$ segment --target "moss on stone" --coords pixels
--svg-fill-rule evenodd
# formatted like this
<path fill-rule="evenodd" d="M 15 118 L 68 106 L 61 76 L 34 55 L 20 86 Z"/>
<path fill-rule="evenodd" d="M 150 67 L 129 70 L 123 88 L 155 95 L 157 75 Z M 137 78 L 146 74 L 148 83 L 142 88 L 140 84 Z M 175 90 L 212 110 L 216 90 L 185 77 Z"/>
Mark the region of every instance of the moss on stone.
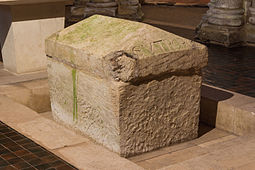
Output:
<path fill-rule="evenodd" d="M 73 121 L 78 120 L 78 116 L 77 109 L 78 111 L 77 96 L 77 86 L 76 88 L 77 84 L 77 78 L 76 80 L 77 74 L 76 69 L 72 69 L 72 73 L 73 87 Z"/>
<path fill-rule="evenodd" d="M 70 28 L 70 30 L 67 34 L 61 35 L 59 36 L 58 41 L 68 43 L 74 44 L 78 44 L 84 41 L 97 42 L 102 41 L 103 37 L 108 37 L 112 35 L 114 35 L 114 39 L 120 39 L 125 37 L 126 35 L 136 31 L 142 26 L 140 23 L 128 23 L 132 21 L 130 21 L 119 19 L 101 16 L 99 15 L 95 15 L 77 24 L 76 25 L 74 29 Z"/>

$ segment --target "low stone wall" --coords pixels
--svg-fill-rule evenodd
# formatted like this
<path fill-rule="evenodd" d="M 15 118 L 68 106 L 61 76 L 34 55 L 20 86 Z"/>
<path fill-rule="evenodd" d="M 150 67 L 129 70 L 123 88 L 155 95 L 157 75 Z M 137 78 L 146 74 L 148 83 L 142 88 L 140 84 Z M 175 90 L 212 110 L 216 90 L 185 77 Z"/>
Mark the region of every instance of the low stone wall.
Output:
<path fill-rule="evenodd" d="M 134 20 L 138 20 L 138 21 L 142 20 L 143 14 L 141 9 L 141 5 L 139 1 L 140 0 L 116 0 L 118 1 L 112 0 L 76 0 L 73 6 L 68 6 L 66 12 L 70 14 L 67 15 L 67 25 L 70 25 L 95 14 L 97 14 L 115 17 L 129 19 Z"/>
<path fill-rule="evenodd" d="M 229 132 L 238 135 L 249 135 L 255 133 L 255 98 L 247 96 L 215 87 L 207 85 L 202 86 L 201 94 L 202 98 L 201 99 L 201 106 L 200 121 L 209 125 Z"/>
<path fill-rule="evenodd" d="M 89 136 L 97 142 L 125 157 L 149 151 L 176 143 L 193 139 L 197 137 L 201 80 L 201 68 L 207 64 L 207 47 L 146 24 L 97 15 L 94 15 L 55 34 L 46 40 L 46 53 L 48 57 L 48 67 L 52 112 L 56 120 Z"/>

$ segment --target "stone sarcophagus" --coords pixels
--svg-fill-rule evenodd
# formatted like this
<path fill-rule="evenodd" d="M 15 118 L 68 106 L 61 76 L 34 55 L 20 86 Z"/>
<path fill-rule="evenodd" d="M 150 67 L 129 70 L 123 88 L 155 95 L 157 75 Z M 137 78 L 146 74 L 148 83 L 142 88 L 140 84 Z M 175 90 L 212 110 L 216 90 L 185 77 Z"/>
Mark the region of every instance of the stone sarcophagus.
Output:
<path fill-rule="evenodd" d="M 52 111 L 54 119 L 84 134 L 113 151 L 125 157 L 149 151 L 176 143 L 196 138 L 198 129 L 201 77 L 201 68 L 207 64 L 207 47 L 151 26 L 141 23 L 97 15 L 95 15 L 53 35 L 46 40 L 46 53 L 48 57 L 48 69 Z"/>

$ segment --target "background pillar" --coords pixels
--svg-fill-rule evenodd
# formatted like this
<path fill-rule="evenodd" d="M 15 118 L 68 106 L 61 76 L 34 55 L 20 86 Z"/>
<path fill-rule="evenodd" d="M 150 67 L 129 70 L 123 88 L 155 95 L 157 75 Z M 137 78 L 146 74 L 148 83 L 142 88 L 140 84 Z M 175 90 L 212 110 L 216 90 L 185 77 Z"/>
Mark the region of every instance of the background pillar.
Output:
<path fill-rule="evenodd" d="M 255 42 L 255 0 L 252 0 L 252 2 L 249 8 L 248 9 L 248 22 L 245 27 L 246 39 L 247 44 L 254 44 Z"/>
<path fill-rule="evenodd" d="M 201 41 L 204 42 L 209 43 L 220 44 L 228 47 L 240 45 L 243 40 L 242 39 L 242 35 L 241 31 L 244 24 L 244 16 L 243 1 L 241 0 L 210 0 L 212 1 L 208 4 L 209 8 L 209 9 L 207 13 L 202 20 L 196 31 L 197 36 L 196 38 Z"/>

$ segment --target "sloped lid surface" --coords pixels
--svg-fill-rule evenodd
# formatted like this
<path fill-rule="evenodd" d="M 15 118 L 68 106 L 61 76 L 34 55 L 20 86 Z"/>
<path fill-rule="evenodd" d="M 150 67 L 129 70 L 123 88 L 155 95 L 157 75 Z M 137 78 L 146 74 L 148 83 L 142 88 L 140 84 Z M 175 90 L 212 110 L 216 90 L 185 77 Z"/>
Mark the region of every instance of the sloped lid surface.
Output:
<path fill-rule="evenodd" d="M 46 40 L 46 55 L 57 58 L 78 68 L 97 74 L 101 71 L 105 73 L 110 70 L 110 75 L 117 79 L 128 81 L 138 77 L 142 77 L 154 74 L 154 75 L 166 72 L 174 72 L 194 68 L 199 69 L 207 64 L 207 48 L 203 45 L 178 36 L 149 25 L 143 23 L 108 17 L 99 15 L 95 15 L 69 27 L 53 35 Z M 90 69 L 97 69 L 102 66 L 103 67 L 96 72 Z"/>

